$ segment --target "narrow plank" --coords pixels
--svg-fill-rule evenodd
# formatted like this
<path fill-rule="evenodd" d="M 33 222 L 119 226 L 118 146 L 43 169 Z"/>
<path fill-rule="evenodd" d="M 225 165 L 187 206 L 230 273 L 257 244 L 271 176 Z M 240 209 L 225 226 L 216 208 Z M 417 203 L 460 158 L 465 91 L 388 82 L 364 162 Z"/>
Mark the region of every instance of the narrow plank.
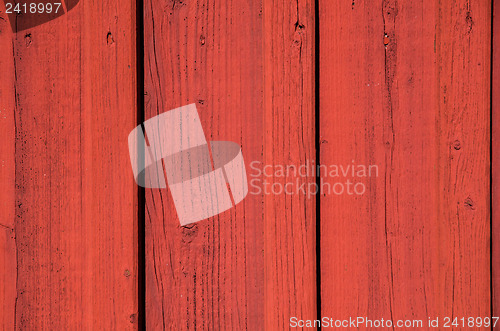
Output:
<path fill-rule="evenodd" d="M 130 169 L 126 137 L 136 124 L 135 77 L 135 41 L 134 2 L 103 1 L 83 1 L 66 14 L 42 25 L 32 27 L 29 14 L 18 16 L 16 24 L 20 32 L 11 35 L 13 50 L 12 85 L 4 88 L 15 91 L 16 103 L 9 111 L 15 115 L 15 149 L 7 150 L 15 160 L 15 174 L 9 173 L 7 182 L 15 181 L 15 206 L 14 215 L 15 249 L 17 253 L 17 282 L 9 283 L 16 293 L 15 316 L 15 329 L 57 330 L 108 329 L 137 329 L 137 297 L 136 238 L 137 190 Z"/>
<path fill-rule="evenodd" d="M 136 75 L 136 0 L 131 0 L 81 1 L 80 19 L 82 60 L 80 69 L 82 82 L 81 91 L 82 155 L 82 228 L 84 249 L 77 248 L 77 256 L 84 256 L 84 274 L 82 283 L 83 307 L 89 313 L 82 313 L 83 329 L 122 330 L 135 330 L 139 328 L 138 294 L 137 241 L 138 189 L 132 174 L 128 149 L 128 134 L 137 124 Z M 77 15 L 78 6 L 68 13 Z"/>
<path fill-rule="evenodd" d="M 489 229 L 489 119 L 490 1 L 401 2 L 388 0 L 371 2 L 337 2 L 320 0 L 320 107 L 321 163 L 329 165 L 377 165 L 379 176 L 365 177 L 348 175 L 348 179 L 362 183 L 367 187 L 364 195 L 326 195 L 321 202 L 321 316 L 337 316 L 341 318 L 364 316 L 373 319 L 420 319 L 426 323 L 428 317 L 461 317 L 490 315 Z M 340 179 L 328 178 L 332 184 Z"/>
<path fill-rule="evenodd" d="M 316 197 L 315 193 L 316 177 L 308 175 L 302 176 L 292 170 L 289 175 L 283 176 L 279 173 L 280 169 L 289 169 L 316 163 L 315 142 L 315 94 L 314 45 L 315 39 L 314 1 L 306 0 L 287 2 L 273 0 L 264 2 L 264 165 L 272 166 L 275 171 L 266 170 L 261 179 L 261 183 L 265 181 L 269 184 L 264 187 L 264 215 L 265 325 L 266 330 L 283 330 L 295 325 L 297 320 L 314 320 L 317 314 L 316 305 Z M 303 185 L 307 187 L 305 195 L 299 188 Z M 286 195 L 285 188 L 291 193 Z"/>
<path fill-rule="evenodd" d="M 492 91 L 492 133 L 491 157 L 492 177 L 492 199 L 491 203 L 492 209 L 492 239 L 491 241 L 492 247 L 492 316 L 500 316 L 500 243 L 494 239 L 500 237 L 500 211 L 498 206 L 500 205 L 500 104 L 500 5 L 492 1 L 493 18 L 492 25 L 492 81 L 491 85 Z"/>
<path fill-rule="evenodd" d="M 146 189 L 146 282 L 147 326 L 151 329 L 247 329 L 252 330 L 286 328 L 291 316 L 315 318 L 316 312 L 315 267 L 315 199 L 302 196 L 264 196 L 261 185 L 265 178 L 260 174 L 264 165 L 299 163 L 314 159 L 314 86 L 313 58 L 314 14 L 311 0 L 287 4 L 276 2 L 249 2 L 239 0 L 210 2 L 201 0 L 177 2 L 147 0 L 145 4 L 145 107 L 146 119 L 180 106 L 195 102 L 208 140 L 230 140 L 241 145 L 248 175 L 250 192 L 245 200 L 229 211 L 181 228 L 169 190 Z M 267 178 L 268 183 L 281 182 L 281 178 Z M 300 182 L 315 182 L 314 178 L 299 178 Z"/>
<path fill-rule="evenodd" d="M 0 146 L 0 182 L 2 186 L 0 193 L 0 306 L 0 330 L 12 330 L 15 326 L 16 282 L 16 252 L 14 227 L 15 221 L 15 122 L 14 114 L 15 106 L 15 96 L 14 83 L 15 79 L 12 37 L 10 25 L 2 3 L 0 3 L 0 48 L 5 55 L 0 57 L 0 68 L 2 68 L 2 77 L 0 81 L 0 138 L 2 142 Z"/>

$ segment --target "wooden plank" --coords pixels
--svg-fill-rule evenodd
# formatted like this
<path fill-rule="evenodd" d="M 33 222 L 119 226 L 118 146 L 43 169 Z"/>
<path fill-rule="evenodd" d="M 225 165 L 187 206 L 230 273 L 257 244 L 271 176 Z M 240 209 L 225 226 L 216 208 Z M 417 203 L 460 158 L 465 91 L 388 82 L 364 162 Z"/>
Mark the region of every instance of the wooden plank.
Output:
<path fill-rule="evenodd" d="M 157 1 L 145 0 L 144 5 L 145 49 L 145 119 L 192 102 L 196 105 L 207 140 L 222 140 L 233 141 L 240 144 L 246 164 L 251 160 L 262 160 L 262 40 L 262 20 L 260 16 L 260 2 L 228 1 Z M 146 189 L 146 327 L 153 330 L 218 329 L 259 329 L 262 324 L 263 310 L 263 237 L 262 196 L 249 196 L 234 208 L 207 220 L 181 227 L 170 192 L 166 189 Z"/>
<path fill-rule="evenodd" d="M 325 195 L 321 201 L 321 315 L 343 318 L 362 316 L 374 319 L 420 319 L 426 322 L 428 317 L 461 317 L 490 315 L 489 186 L 489 131 L 490 1 L 403 2 L 391 0 L 353 3 L 320 0 L 320 107 L 321 163 L 328 165 L 377 165 L 378 176 L 346 176 L 351 180 L 366 185 L 366 193 L 362 195 Z M 340 179 L 327 178 L 333 184 Z"/>
<path fill-rule="evenodd" d="M 492 4 L 493 15 L 492 28 L 492 79 L 491 87 L 492 91 L 492 98 L 491 102 L 492 108 L 492 128 L 491 163 L 492 171 L 491 175 L 492 191 L 492 199 L 491 203 L 492 209 L 492 241 L 491 239 L 492 252 L 492 316 L 500 316 L 500 245 L 497 239 L 500 235 L 500 211 L 498 206 L 500 205 L 500 110 L 500 5 L 493 1 Z"/>
<path fill-rule="evenodd" d="M 2 276 L 15 293 L 14 301 L 11 292 L 0 291 L 7 319 L 2 322 L 6 329 L 75 329 L 137 329 L 137 298 L 136 237 L 137 189 L 131 174 L 127 146 L 127 136 L 136 124 L 135 77 L 135 41 L 134 2 L 83 1 L 68 13 L 49 22 L 31 27 L 30 14 L 18 15 L 16 24 L 20 33 L 6 32 L 6 21 L 0 21 L 2 46 L 11 43 L 10 53 L 3 53 L 2 63 L 7 65 L 7 79 L 2 82 L 2 109 L 7 108 L 8 119 L 2 122 L 2 136 L 8 142 L 2 148 L 2 157 L 9 169 L 2 173 L 2 183 L 7 182 L 6 195 L 13 195 L 1 201 L 6 204 L 7 220 L 14 228 L 14 245 L 9 240 L 7 253 L 17 257 L 15 277 L 7 273 L 12 273 L 11 260 L 2 259 Z"/>
<path fill-rule="evenodd" d="M 138 277 L 137 260 L 137 241 L 138 189 L 132 174 L 128 146 L 128 134 L 137 125 L 136 76 L 136 0 L 123 1 L 115 0 L 101 1 L 81 1 L 80 27 L 82 40 L 81 91 L 82 155 L 82 229 L 84 234 L 85 259 L 82 287 L 83 305 L 88 314 L 83 314 L 84 329 L 100 329 L 135 330 L 139 328 L 137 281 Z M 77 251 L 79 256 L 84 251 L 80 247 Z M 76 6 L 68 15 L 78 10 Z"/>
<path fill-rule="evenodd" d="M 316 162 L 315 143 L 315 92 L 314 47 L 315 39 L 314 1 L 306 0 L 287 2 L 273 0 L 264 2 L 264 164 L 273 166 L 276 171 L 265 171 L 262 180 L 268 182 L 264 202 L 264 229 L 265 299 L 264 303 L 265 319 L 265 329 L 270 330 L 281 330 L 289 328 L 291 318 L 302 320 L 316 318 L 316 201 L 315 190 L 316 180 L 314 176 L 302 176 L 291 171 L 289 176 L 281 176 L 279 170 L 292 165 L 297 169 L 302 165 L 310 165 Z M 301 184 L 307 188 L 306 194 L 300 191 Z M 285 187 L 291 194 L 284 193 Z"/>
<path fill-rule="evenodd" d="M 299 162 L 314 158 L 313 49 L 314 22 L 311 0 L 286 5 L 276 2 L 268 3 L 240 1 L 190 1 L 176 2 L 147 0 L 145 4 L 145 119 L 181 106 L 195 102 L 208 140 L 230 140 L 241 145 L 249 179 L 263 179 L 251 165 L 260 170 L 265 163 Z M 185 227 L 180 225 L 169 190 L 146 189 L 146 321 L 148 329 L 273 329 L 286 326 L 291 314 L 315 317 L 315 257 L 314 200 L 298 196 L 266 197 L 252 188 L 246 199 L 234 208 L 219 215 Z"/>
<path fill-rule="evenodd" d="M 14 114 L 15 104 L 15 92 L 13 88 L 15 80 L 12 35 L 8 19 L 2 4 L 0 4 L 0 48 L 5 55 L 0 57 L 0 66 L 2 70 L 2 79 L 0 79 L 0 137 L 1 141 L 0 146 L 0 182 L 2 186 L 0 193 L 0 302 L 0 311 L 0 330 L 10 330 L 15 326 L 16 282 L 16 252 L 14 226 L 15 222 L 15 122 Z"/>

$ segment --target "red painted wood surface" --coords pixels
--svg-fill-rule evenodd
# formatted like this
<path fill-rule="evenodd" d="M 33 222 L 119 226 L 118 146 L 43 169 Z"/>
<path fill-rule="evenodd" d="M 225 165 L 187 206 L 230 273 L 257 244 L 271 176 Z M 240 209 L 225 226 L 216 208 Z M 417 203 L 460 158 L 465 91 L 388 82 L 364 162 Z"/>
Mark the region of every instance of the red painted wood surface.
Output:
<path fill-rule="evenodd" d="M 366 184 L 366 195 L 328 195 L 321 198 L 321 315 L 343 318 L 362 316 L 374 319 L 418 319 L 490 315 L 490 253 L 489 174 L 490 2 L 474 1 L 411 2 L 407 1 L 343 2 L 319 0 L 320 46 L 320 106 L 321 164 L 352 164 L 378 165 L 379 176 L 353 179 Z"/>
<path fill-rule="evenodd" d="M 230 0 L 144 1 L 144 106 L 146 119 L 183 105 L 195 102 L 208 140 L 236 141 L 242 148 L 249 181 L 256 178 L 271 184 L 314 184 L 316 177 L 251 176 L 264 166 L 316 164 L 344 167 L 356 165 L 377 166 L 373 177 L 345 176 L 321 178 L 328 184 L 318 196 L 255 193 L 253 185 L 245 200 L 227 212 L 181 228 L 169 190 L 146 189 L 145 206 L 138 206 L 138 190 L 131 173 L 126 136 L 137 124 L 135 2 L 82 0 L 71 12 L 35 27 L 29 16 L 17 17 L 21 32 L 13 33 L 2 6 L 0 16 L 0 183 L 0 329 L 76 329 L 139 329 L 140 296 L 145 295 L 147 330 L 215 329 L 288 330 L 290 317 L 308 320 L 321 316 L 344 318 L 363 316 L 375 319 L 419 319 L 436 318 L 498 315 L 498 271 L 500 251 L 494 237 L 499 232 L 496 208 L 499 175 L 496 162 L 500 121 L 493 112 L 493 143 L 490 139 L 490 98 L 491 0 L 423 2 L 389 0 L 341 2 L 328 0 L 291 2 Z M 138 216 L 145 207 L 145 293 L 138 294 Z M 367 188 L 364 194 L 336 194 L 334 184 L 349 181 Z M 493 46 L 493 110 L 498 104 L 498 48 Z M 490 234 L 490 146 L 493 154 L 493 222 Z M 317 232 L 320 228 L 320 265 L 316 266 Z M 320 199 L 320 219 L 316 220 L 316 199 Z M 315 142 L 320 144 L 320 160 L 316 160 Z M 315 141 L 316 120 L 319 124 L 319 142 Z"/>
<path fill-rule="evenodd" d="M 263 144 L 264 164 L 273 166 L 276 170 L 288 165 L 299 166 L 316 162 L 315 147 L 315 99 L 314 40 L 315 36 L 314 1 L 308 0 L 301 0 L 296 2 L 264 1 L 263 13 L 264 23 L 264 136 Z M 315 177 L 309 176 L 291 175 L 283 178 L 275 171 L 273 176 L 264 176 L 269 183 L 268 192 L 264 197 L 264 307 L 265 317 L 264 330 L 288 330 L 291 316 L 301 319 L 315 319 L 317 315 L 316 276 L 316 195 L 305 195 L 296 191 L 300 185 L 315 185 Z M 288 187 L 291 194 L 272 194 Z"/>
<path fill-rule="evenodd" d="M 500 245 L 497 239 L 500 235 L 500 211 L 498 207 L 500 204 L 500 113 L 500 5 L 493 1 L 492 30 L 492 82 L 491 86 L 492 92 L 492 98 L 491 102 L 492 108 L 492 143 L 491 141 L 492 193 L 491 201 L 492 209 L 492 277 L 492 316 L 500 316 Z"/>
<path fill-rule="evenodd" d="M 135 22 L 132 15 L 135 2 L 101 1 L 83 1 L 67 14 L 44 24 L 14 34 L 3 14 L 0 23 L 0 41 L 2 49 L 1 110 L 1 178 L 3 186 L 1 195 L 0 262 L 0 298 L 2 305 L 0 324 L 3 330 L 26 330 L 137 329 L 137 268 L 136 243 L 137 188 L 130 174 L 126 135 L 136 124 L 135 73 Z M 30 15 L 17 16 L 17 26 L 30 25 Z"/>
<path fill-rule="evenodd" d="M 262 28 L 259 2 L 188 1 L 184 2 L 156 1 L 146 0 L 144 4 L 145 75 L 145 119 L 192 102 L 196 105 L 207 140 L 225 140 L 237 142 L 241 146 L 245 160 L 262 160 L 263 119 L 262 106 Z M 216 329 L 258 329 L 262 323 L 263 309 L 263 213 L 261 196 L 249 196 L 233 209 L 206 220 L 181 228 L 169 190 L 146 189 L 146 317 L 147 329 L 155 330 Z"/>
<path fill-rule="evenodd" d="M 15 80 L 12 35 L 3 10 L 0 16 L 0 48 L 6 55 L 0 57 L 0 68 L 2 68 L 2 76 L 0 80 L 0 180 L 2 186 L 0 193 L 0 312 L 0 329 L 5 330 L 11 330 L 15 324 L 16 288 L 16 245 L 14 228 L 16 217 L 15 203 L 16 199 L 15 190 L 15 146 L 15 92 L 13 88 Z"/>
<path fill-rule="evenodd" d="M 250 163 L 261 169 L 263 164 L 299 162 L 314 158 L 313 46 L 314 14 L 311 0 L 291 3 L 233 1 L 227 2 L 193 1 L 183 2 L 145 1 L 145 105 L 146 119 L 174 108 L 191 103 L 196 104 L 208 140 L 230 140 L 241 144 L 249 179 L 258 172 L 250 167 Z M 313 319 L 316 315 L 314 198 L 257 195 L 250 193 L 244 201 L 229 211 L 189 226 L 181 227 L 169 191 L 153 189 L 146 191 L 146 322 L 149 329 L 285 329 L 291 316 L 306 316 Z M 266 178 L 272 184 L 275 178 Z"/>

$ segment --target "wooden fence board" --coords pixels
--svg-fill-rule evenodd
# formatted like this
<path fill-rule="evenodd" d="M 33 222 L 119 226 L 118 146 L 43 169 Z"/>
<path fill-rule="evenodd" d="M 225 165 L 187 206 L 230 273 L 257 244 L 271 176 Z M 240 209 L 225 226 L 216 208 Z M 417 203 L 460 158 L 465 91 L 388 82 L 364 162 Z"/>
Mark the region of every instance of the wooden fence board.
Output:
<path fill-rule="evenodd" d="M 16 252 L 14 226 L 15 222 L 15 123 L 14 115 L 15 103 L 15 92 L 13 88 L 15 79 L 14 70 L 13 46 L 11 32 L 7 17 L 2 9 L 0 16 L 0 47 L 6 56 L 0 56 L 0 68 L 2 68 L 2 79 L 0 79 L 0 180 L 2 186 L 0 193 L 0 307 L 0 330 L 11 330 L 15 324 L 16 287 L 12 285 L 16 283 Z"/>
<path fill-rule="evenodd" d="M 317 314 L 316 277 L 316 198 L 314 193 L 316 181 L 315 176 L 302 176 L 291 171 L 289 176 L 281 177 L 278 169 L 294 165 L 296 170 L 302 165 L 310 165 L 316 162 L 315 145 L 315 80 L 314 58 L 315 30 L 314 1 L 301 0 L 296 2 L 264 1 L 264 164 L 274 166 L 274 175 L 263 177 L 268 183 L 264 200 L 264 257 L 265 271 L 264 288 L 265 298 L 264 305 L 266 330 L 279 330 L 288 329 L 292 316 L 301 319 L 315 319 Z M 306 195 L 298 189 L 304 184 L 307 188 Z M 286 195 L 285 189 L 292 193 Z"/>
<path fill-rule="evenodd" d="M 500 205 L 500 104 L 500 5 L 493 1 L 492 30 L 492 81 L 491 87 L 492 91 L 491 109 L 492 113 L 492 139 L 491 143 L 492 191 L 491 202 L 492 210 L 492 238 L 491 242 L 492 252 L 492 316 L 500 316 L 500 245 L 497 239 L 500 235 L 500 210 L 498 206 Z"/>
<path fill-rule="evenodd" d="M 208 140 L 231 140 L 242 146 L 249 182 L 257 173 L 249 163 L 260 169 L 264 163 L 300 162 L 314 157 L 313 46 L 314 14 L 310 0 L 292 4 L 249 2 L 239 0 L 226 2 L 192 1 L 183 2 L 145 1 L 145 107 L 146 119 L 180 106 L 195 102 Z M 146 281 L 147 327 L 153 329 L 269 329 L 286 326 L 291 314 L 315 316 L 315 251 L 314 200 L 301 197 L 265 197 L 250 186 L 250 192 L 244 201 L 231 210 L 189 226 L 180 226 L 169 190 L 146 189 Z"/>
<path fill-rule="evenodd" d="M 245 161 L 262 159 L 262 55 L 262 33 L 259 2 L 228 1 L 194 1 L 178 2 L 145 0 L 144 5 L 145 75 L 145 119 L 184 105 L 195 102 L 207 140 L 221 140 L 234 141 L 241 146 Z M 181 227 L 170 192 L 166 189 L 146 189 L 146 323 L 148 329 L 182 330 L 187 329 L 258 329 L 262 322 L 263 309 L 262 196 L 249 196 L 234 208 L 204 221 Z"/>
<path fill-rule="evenodd" d="M 12 32 L 7 20 L 1 20 L 1 43 L 13 55 L 12 59 L 2 59 L 6 76 L 2 75 L 2 112 L 7 116 L 2 123 L 2 137 L 6 142 L 2 149 L 2 160 L 7 170 L 2 170 L 2 183 L 6 185 L 2 193 L 10 196 L 2 201 L 2 223 L 14 229 L 1 228 L 3 237 L 7 234 L 7 251 L 2 254 L 2 278 L 10 289 L 0 291 L 6 314 L 2 323 L 3 329 L 73 329 L 137 329 L 137 297 L 136 237 L 137 191 L 130 168 L 126 135 L 136 124 L 135 77 L 135 2 L 83 1 L 65 15 L 46 23 L 23 30 L 34 17 L 27 14 L 17 16 L 15 25 L 22 31 Z"/>
<path fill-rule="evenodd" d="M 366 193 L 362 195 L 327 195 L 321 199 L 321 315 L 347 317 L 366 316 L 370 318 L 417 319 L 490 315 L 489 186 L 489 135 L 490 1 L 408 2 L 404 1 L 342 2 L 319 0 L 320 28 L 320 106 L 321 164 L 345 164 L 378 165 L 379 175 L 352 179 L 366 184 Z"/>

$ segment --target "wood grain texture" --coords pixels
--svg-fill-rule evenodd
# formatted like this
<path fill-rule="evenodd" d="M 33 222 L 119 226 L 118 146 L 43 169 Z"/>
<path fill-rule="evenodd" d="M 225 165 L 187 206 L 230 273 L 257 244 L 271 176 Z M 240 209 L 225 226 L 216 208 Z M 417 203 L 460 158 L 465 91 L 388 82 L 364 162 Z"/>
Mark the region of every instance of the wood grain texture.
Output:
<path fill-rule="evenodd" d="M 492 118 L 491 165 L 492 171 L 491 175 L 492 191 L 491 201 L 492 211 L 492 270 L 492 316 L 500 316 L 500 243 L 495 239 L 500 237 L 500 210 L 498 206 L 500 205 L 500 6 L 498 2 L 492 1 L 493 8 L 492 23 L 492 76 L 491 92 Z"/>
<path fill-rule="evenodd" d="M 2 77 L 0 81 L 0 180 L 2 186 L 0 193 L 0 312 L 0 330 L 12 330 L 15 324 L 16 285 L 16 247 L 14 227 L 15 221 L 15 146 L 15 119 L 14 115 L 15 105 L 15 92 L 13 88 L 15 80 L 12 35 L 6 14 L 0 3 L 0 48 L 5 55 L 0 57 L 0 68 L 2 68 Z"/>
<path fill-rule="evenodd" d="M 405 1 L 341 2 L 320 0 L 320 106 L 321 164 L 348 164 L 378 165 L 379 175 L 352 179 L 366 184 L 365 195 L 327 195 L 321 199 L 321 315 L 342 318 L 360 316 L 398 320 L 407 318 L 427 320 L 427 316 L 435 317 L 490 316 L 489 146 L 490 1 L 463 1 L 415 2 Z"/>
<path fill-rule="evenodd" d="M 147 326 L 151 329 L 225 329 L 271 330 L 286 328 L 291 315 L 314 317 L 316 312 L 314 200 L 299 196 L 265 196 L 254 187 L 262 188 L 263 176 L 258 175 L 264 164 L 298 163 L 314 157 L 313 46 L 314 24 L 312 3 L 308 1 L 287 4 L 276 2 L 252 2 L 238 1 L 145 1 L 145 119 L 191 102 L 196 104 L 208 140 L 229 140 L 241 144 L 249 181 L 258 178 L 245 200 L 234 208 L 219 215 L 181 228 L 169 190 L 146 190 L 146 270 Z M 268 178 L 270 185 L 276 179 Z"/>
<path fill-rule="evenodd" d="M 145 0 L 144 5 L 145 47 L 145 119 L 181 106 L 195 102 L 207 140 L 225 140 L 237 142 L 241 147 L 246 164 L 252 160 L 262 160 L 263 115 L 262 110 L 262 23 L 260 2 L 232 1 L 157 1 Z M 261 328 L 263 315 L 263 227 L 262 196 L 250 195 L 235 207 L 221 214 L 181 228 L 170 192 L 166 189 L 146 189 L 146 321 L 148 330 L 212 329 L 217 330 L 246 329 L 254 330 Z"/>
<path fill-rule="evenodd" d="M 130 169 L 126 135 L 136 124 L 135 77 L 135 41 L 134 2 L 100 1 L 83 1 L 67 14 L 44 24 L 13 34 L 6 20 L 1 20 L 1 42 L 10 52 L 12 59 L 2 58 L 7 79 L 2 75 L 1 95 L 2 113 L 7 116 L 2 122 L 2 162 L 7 170 L 2 170 L 3 191 L 9 196 L 2 200 L 2 223 L 8 227 L 1 230 L 3 253 L 0 259 L 2 271 L 0 296 L 5 314 L 0 319 L 3 329 L 40 330 L 136 329 L 137 299 L 136 237 L 137 191 Z M 20 15 L 16 23 L 20 30 L 31 24 L 29 15 Z"/>
<path fill-rule="evenodd" d="M 266 181 L 264 196 L 264 266 L 265 273 L 264 288 L 265 298 L 264 305 L 266 330 L 283 330 L 289 328 L 291 316 L 301 319 L 315 319 L 317 314 L 316 279 L 316 194 L 304 194 L 298 188 L 303 185 L 309 188 L 316 184 L 316 178 L 312 176 L 302 176 L 291 171 L 289 176 L 281 176 L 278 169 L 292 166 L 296 169 L 303 165 L 316 163 L 315 142 L 315 100 L 314 40 L 315 36 L 314 1 L 304 0 L 287 2 L 264 0 L 264 164 L 273 166 L 276 171 L 264 169 L 262 181 Z M 285 190 L 292 193 L 286 195 Z"/>
<path fill-rule="evenodd" d="M 146 189 L 145 216 L 146 329 L 276 330 L 289 329 L 289 318 L 314 319 L 318 316 L 317 291 L 321 294 L 321 316 L 344 318 L 362 316 L 374 319 L 422 319 L 442 317 L 499 316 L 500 246 L 491 237 L 500 232 L 497 208 L 500 172 L 495 160 L 500 146 L 500 116 L 493 111 L 493 142 L 490 141 L 490 92 L 491 0 L 405 1 L 401 0 L 347 1 L 319 0 L 316 10 L 312 0 L 283 1 L 209 0 L 144 0 L 145 119 L 180 106 L 195 102 L 208 140 L 232 140 L 242 147 L 251 193 L 237 207 L 200 222 L 181 228 L 169 190 Z M 28 14 L 19 16 L 15 24 L 20 32 L 13 33 L 2 6 L 0 16 L 0 140 L 0 304 L 0 330 L 138 329 L 138 211 L 138 189 L 130 170 L 127 135 L 137 125 L 135 2 L 83 0 L 68 13 L 36 27 Z M 312 175 L 282 177 L 273 173 L 272 166 L 309 166 L 319 163 L 328 167 L 374 166 L 372 176 L 354 174 L 321 177 L 321 194 L 306 195 L 317 179 Z M 500 51 L 493 47 L 493 110 L 498 109 Z M 319 128 L 320 160 L 315 159 L 315 89 L 319 89 Z M 307 188 L 290 194 L 271 192 L 287 183 Z M 367 188 L 365 194 L 347 193 L 347 181 Z M 320 265 L 316 266 L 316 222 L 320 222 Z M 315 48 L 319 50 L 319 85 L 315 80 Z M 315 40 L 315 9 L 319 15 L 319 40 Z M 321 220 L 316 220 L 316 198 L 320 198 Z M 344 192 L 337 195 L 335 184 L 341 182 Z M 500 29 L 496 14 L 492 30 Z M 492 192 L 493 212 L 490 216 L 490 188 Z M 489 176 L 492 165 L 492 189 Z"/>

